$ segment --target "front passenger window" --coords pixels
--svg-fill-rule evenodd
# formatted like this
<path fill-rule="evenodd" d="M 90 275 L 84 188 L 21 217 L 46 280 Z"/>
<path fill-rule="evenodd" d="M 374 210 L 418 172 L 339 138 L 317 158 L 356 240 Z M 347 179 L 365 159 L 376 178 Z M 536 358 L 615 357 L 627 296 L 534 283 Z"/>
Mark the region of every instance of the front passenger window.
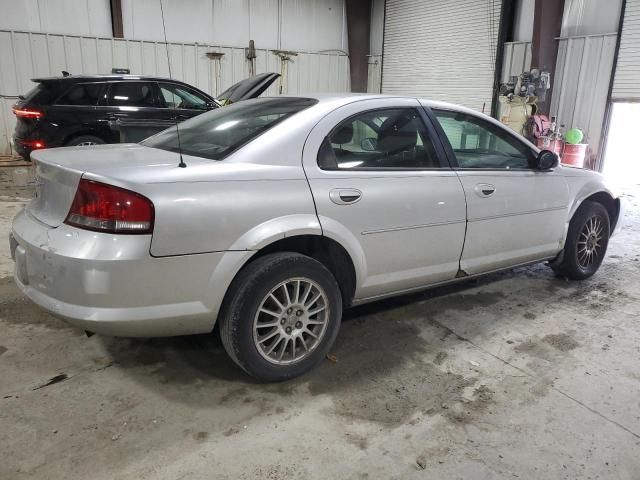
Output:
<path fill-rule="evenodd" d="M 416 109 L 407 108 L 387 109 L 365 112 L 350 118 L 335 127 L 325 140 L 318 154 L 318 164 L 320 168 L 328 170 L 349 169 L 353 170 L 386 169 L 427 169 L 440 167 L 437 156 L 421 117 Z"/>
<path fill-rule="evenodd" d="M 459 167 L 467 169 L 492 169 L 496 170 L 509 169 L 529 169 L 535 159 L 533 152 L 526 144 L 501 128 L 487 121 L 475 116 L 459 112 L 438 110 L 433 111 L 445 134 L 453 150 Z"/>

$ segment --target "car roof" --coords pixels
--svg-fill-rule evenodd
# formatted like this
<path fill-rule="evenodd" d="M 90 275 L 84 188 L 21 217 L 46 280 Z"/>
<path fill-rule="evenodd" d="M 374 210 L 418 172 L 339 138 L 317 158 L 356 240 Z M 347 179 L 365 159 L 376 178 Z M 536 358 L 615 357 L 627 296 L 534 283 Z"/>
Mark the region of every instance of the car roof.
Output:
<path fill-rule="evenodd" d="M 402 98 L 418 100 L 422 104 L 431 108 L 435 108 L 465 112 L 475 115 L 482 115 L 482 113 L 464 106 L 452 103 L 432 100 L 413 95 L 374 94 L 366 93 L 316 93 L 314 94 L 284 95 L 280 97 L 300 97 L 316 99 L 319 103 L 327 102 L 348 104 L 363 100 L 386 99 Z"/>
<path fill-rule="evenodd" d="M 323 104 L 331 104 L 333 108 L 365 100 L 405 98 L 418 100 L 425 107 L 462 113 L 482 118 L 486 121 L 495 125 L 512 135 L 518 136 L 520 140 L 526 143 L 535 150 L 539 150 L 539 148 L 528 140 L 494 118 L 488 115 L 473 109 L 457 104 L 423 98 L 418 96 L 411 95 L 374 94 L 358 93 L 322 93 L 324 94 L 295 95 L 295 97 L 302 97 L 316 99 L 319 107 Z"/>
<path fill-rule="evenodd" d="M 162 77 L 138 75 L 126 74 L 98 74 L 86 75 L 72 75 L 52 77 L 45 77 L 33 78 L 32 81 L 37 82 L 55 82 L 59 81 L 63 82 L 96 81 L 128 80 L 141 80 L 164 81 L 169 81 L 182 84 L 184 82 L 170 78 Z"/>

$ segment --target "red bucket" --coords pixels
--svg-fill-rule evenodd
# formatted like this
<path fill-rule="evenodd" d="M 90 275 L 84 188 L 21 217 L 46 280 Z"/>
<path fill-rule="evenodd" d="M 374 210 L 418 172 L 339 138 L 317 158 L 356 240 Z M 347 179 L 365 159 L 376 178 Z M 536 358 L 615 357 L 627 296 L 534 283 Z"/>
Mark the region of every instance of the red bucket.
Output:
<path fill-rule="evenodd" d="M 588 144 L 566 144 L 563 151 L 562 158 L 562 163 L 568 165 L 583 168 L 584 166 L 585 157 Z"/>

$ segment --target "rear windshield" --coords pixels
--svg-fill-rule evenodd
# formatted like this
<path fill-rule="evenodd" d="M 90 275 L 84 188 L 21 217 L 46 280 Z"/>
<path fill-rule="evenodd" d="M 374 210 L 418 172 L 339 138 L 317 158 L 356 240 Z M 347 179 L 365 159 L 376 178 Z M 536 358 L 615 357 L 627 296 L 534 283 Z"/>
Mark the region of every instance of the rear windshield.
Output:
<path fill-rule="evenodd" d="M 231 106 L 219 108 L 179 124 L 179 133 L 174 126 L 145 140 L 142 144 L 151 147 L 178 152 L 178 133 L 183 154 L 207 158 L 214 160 L 221 160 L 242 146 L 268 130 L 278 123 L 315 104 L 317 100 L 305 98 L 264 98 L 266 99 L 248 100 Z"/>
<path fill-rule="evenodd" d="M 59 92 L 60 89 L 52 82 L 39 82 L 28 92 L 22 96 L 25 101 L 31 104 L 38 105 L 50 105 Z"/>

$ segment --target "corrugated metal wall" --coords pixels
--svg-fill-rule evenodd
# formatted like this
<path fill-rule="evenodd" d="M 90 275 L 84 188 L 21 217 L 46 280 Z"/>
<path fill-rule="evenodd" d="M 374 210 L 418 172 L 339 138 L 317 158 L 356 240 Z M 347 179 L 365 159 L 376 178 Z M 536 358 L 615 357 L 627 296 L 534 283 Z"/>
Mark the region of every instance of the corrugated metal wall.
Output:
<path fill-rule="evenodd" d="M 112 36 L 111 24 L 110 5 L 109 0 L 0 0 L 0 30 L 13 30 L 54 33 L 71 35 Z"/>
<path fill-rule="evenodd" d="M 551 108 L 551 113 L 557 115 L 559 124 L 563 124 L 568 128 L 579 128 L 584 131 L 589 145 L 587 157 L 589 166 L 595 166 L 596 158 L 599 150 L 608 92 L 612 71 L 616 42 L 616 34 L 560 38 Z"/>
<path fill-rule="evenodd" d="M 10 154 L 9 143 L 14 126 L 14 118 L 10 108 L 17 95 L 27 92 L 34 84 L 29 80 L 34 77 L 57 75 L 63 70 L 75 73 L 110 73 L 113 67 L 130 68 L 132 74 L 169 76 L 165 43 L 94 37 L 70 36 L 8 31 L 0 31 L 0 93 L 3 97 L 0 103 L 0 154 Z M 256 74 L 267 71 L 284 72 L 286 77 L 270 89 L 265 95 L 276 94 L 282 84 L 283 93 L 295 94 L 307 92 L 349 92 L 349 65 L 347 56 L 339 53 L 301 53 L 292 57 L 283 71 L 283 62 L 271 50 L 257 49 Z M 169 49 L 173 77 L 196 86 L 206 92 L 216 95 L 234 83 L 249 75 L 249 65 L 243 48 L 225 47 L 203 44 L 169 43 Z M 220 60 L 210 60 L 206 55 L 207 51 L 224 53 Z"/>
<path fill-rule="evenodd" d="M 163 0 L 167 38 L 169 42 L 198 42 L 242 47 L 246 47 L 251 38 L 259 48 L 316 52 L 331 49 L 347 50 L 346 17 L 344 0 L 181 0 Z M 122 0 L 124 28 L 124 36 L 130 39 L 164 41 L 159 0 Z"/>
<path fill-rule="evenodd" d="M 513 30 L 513 42 L 531 42 L 533 37 L 533 31 L 535 7 L 535 0 L 516 0 L 515 7 L 515 16 Z"/>
<path fill-rule="evenodd" d="M 446 100 L 480 110 L 490 111 L 493 89 L 497 40 L 502 1 L 496 0 L 459 0 L 455 2 L 443 0 L 431 0 L 427 2 L 416 0 L 387 0 L 386 7 L 382 93 L 419 95 L 436 100 Z"/>
<path fill-rule="evenodd" d="M 504 45 L 504 52 L 501 76 L 501 83 L 505 83 L 509 81 L 512 76 L 518 76 L 524 72 L 530 70 L 532 57 L 532 46 L 531 42 L 522 41 L 524 42 L 506 42 Z"/>
<path fill-rule="evenodd" d="M 640 0 L 627 0 L 621 38 L 620 49 L 618 59 L 612 94 L 612 98 L 617 101 L 640 101 Z"/>
<path fill-rule="evenodd" d="M 372 93 L 380 93 L 381 89 L 382 59 L 384 30 L 385 0 L 371 0 L 371 16 L 370 41 L 368 67 L 368 79 L 367 92 Z"/>
<path fill-rule="evenodd" d="M 597 34 L 608 34 L 617 32 L 622 4 L 622 0 L 565 0 L 562 23 L 561 34 L 562 37 L 572 37 Z"/>

